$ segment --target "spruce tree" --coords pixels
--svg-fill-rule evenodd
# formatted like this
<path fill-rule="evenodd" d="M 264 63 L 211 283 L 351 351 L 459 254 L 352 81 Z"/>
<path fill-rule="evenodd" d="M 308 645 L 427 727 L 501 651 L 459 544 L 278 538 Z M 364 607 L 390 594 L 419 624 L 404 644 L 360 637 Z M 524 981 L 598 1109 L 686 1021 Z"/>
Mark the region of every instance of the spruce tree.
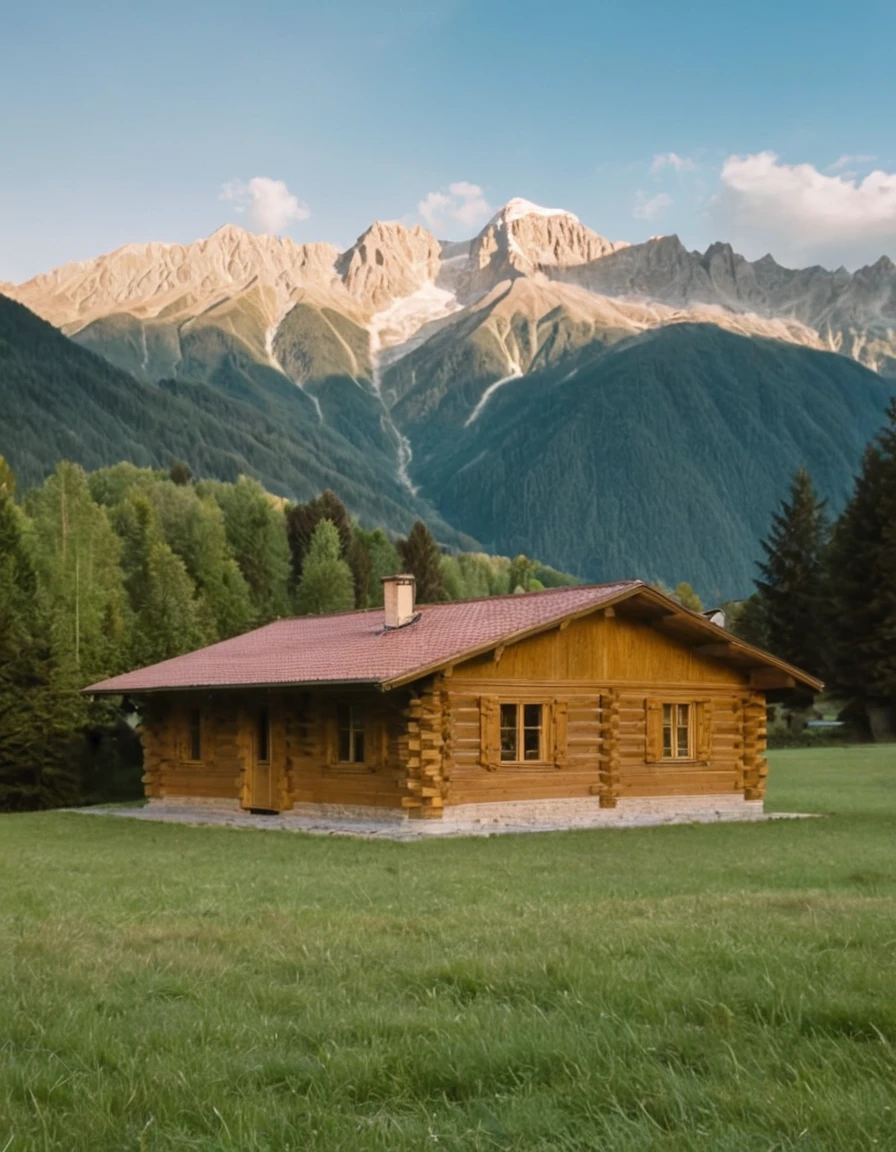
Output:
<path fill-rule="evenodd" d="M 889 424 L 866 451 L 853 495 L 835 528 L 831 559 L 833 612 L 831 619 L 835 640 L 830 670 L 831 686 L 866 710 L 890 714 L 879 724 L 883 732 L 896 730 L 896 399 L 888 409 Z"/>
<path fill-rule="evenodd" d="M 767 539 L 760 542 L 766 558 L 758 564 L 761 576 L 755 581 L 762 608 L 761 614 L 770 650 L 779 657 L 817 676 L 824 675 L 827 643 L 825 626 L 828 616 L 827 562 L 830 530 L 824 501 L 819 500 L 809 473 L 802 466 L 793 476 L 788 497 L 773 516 L 771 528 Z M 802 693 L 799 698 L 807 704 L 811 700 Z"/>
<path fill-rule="evenodd" d="M 223 639 L 245 631 L 254 623 L 254 612 L 248 585 L 231 553 L 227 539 L 224 515 L 219 505 L 208 492 L 198 492 L 193 486 L 180 486 L 168 481 L 158 480 L 150 489 L 165 541 L 182 561 L 195 585 L 208 632 L 216 639 Z"/>
<path fill-rule="evenodd" d="M 0 457 L 0 811 L 24 810 L 77 802 L 78 792 L 75 747 L 79 737 L 77 716 L 73 714 L 74 695 L 64 683 L 50 641 L 50 622 L 41 617 L 37 599 L 38 583 L 25 540 L 30 525 L 14 502 L 14 477 Z"/>
<path fill-rule="evenodd" d="M 127 602 L 120 563 L 120 544 L 105 509 L 94 501 L 86 475 L 80 466 L 63 460 L 40 488 L 30 493 L 26 505 L 33 528 L 32 552 L 38 582 L 41 611 L 45 613 L 51 640 L 59 662 L 72 668 L 73 682 L 86 682 L 122 671 L 126 664 Z"/>
<path fill-rule="evenodd" d="M 192 650 L 212 640 L 191 580 L 183 562 L 163 541 L 157 540 L 151 546 L 147 560 L 148 579 L 145 602 L 137 618 L 135 626 L 135 642 L 139 649 L 140 663 L 154 663 Z"/>
<path fill-rule="evenodd" d="M 255 480 L 241 475 L 236 484 L 213 481 L 201 481 L 196 487 L 201 495 L 210 494 L 220 506 L 224 514 L 226 535 L 231 552 L 248 586 L 256 623 L 261 624 L 290 613 L 290 561 L 284 510 Z"/>
<path fill-rule="evenodd" d="M 418 520 L 414 525 L 406 539 L 401 539 L 396 543 L 404 572 L 414 575 L 416 582 L 416 600 L 421 603 L 437 603 L 446 599 L 441 570 L 441 554 L 437 544 L 429 529 L 423 522 Z"/>
<path fill-rule="evenodd" d="M 340 544 L 338 530 L 331 520 L 324 519 L 315 527 L 304 563 L 302 576 L 296 594 L 296 607 L 300 614 L 323 614 L 348 610 L 354 607 L 355 601 L 354 581 L 349 566 L 340 556 Z"/>
<path fill-rule="evenodd" d="M 216 639 L 214 630 L 196 594 L 196 588 L 183 561 L 164 540 L 156 510 L 148 493 L 133 489 L 115 511 L 116 528 L 121 538 L 125 583 L 134 620 L 130 636 L 130 664 L 144 665 L 181 654 Z"/>
<path fill-rule="evenodd" d="M 367 607 L 370 602 L 370 583 L 373 559 L 365 545 L 365 533 L 358 533 L 344 504 L 335 493 L 328 489 L 307 503 L 295 505 L 287 509 L 286 520 L 290 554 L 292 587 L 298 587 L 314 531 L 323 519 L 331 521 L 337 529 L 340 545 L 340 557 L 348 563 L 353 575 L 356 607 Z"/>

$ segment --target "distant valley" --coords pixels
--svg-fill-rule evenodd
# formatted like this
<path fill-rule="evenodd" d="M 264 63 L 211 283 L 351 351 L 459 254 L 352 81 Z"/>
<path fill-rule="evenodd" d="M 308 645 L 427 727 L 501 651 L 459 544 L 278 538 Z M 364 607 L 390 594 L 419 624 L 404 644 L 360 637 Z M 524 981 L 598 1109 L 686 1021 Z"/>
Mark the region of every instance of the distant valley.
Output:
<path fill-rule="evenodd" d="M 606 240 L 568 213 L 514 200 L 468 242 L 441 242 L 421 227 L 377 222 L 348 250 L 249 233 L 230 225 L 192 245 L 137 244 L 0 290 L 73 339 L 72 358 L 56 348 L 54 378 L 41 365 L 39 320 L 0 299 L 0 451 L 32 483 L 62 454 L 92 465 L 128 456 L 143 464 L 180 456 L 205 475 L 250 471 L 276 492 L 297 499 L 330 485 L 358 515 L 404 530 L 418 514 L 427 517 L 447 546 L 474 539 L 493 552 L 529 552 L 584 578 L 687 579 L 711 599 L 747 593 L 760 536 L 792 470 L 804 462 L 836 509 L 844 501 L 864 445 L 880 425 L 886 400 L 896 389 L 896 266 L 886 257 L 860 271 L 786 270 L 769 257 L 750 263 L 721 243 L 697 254 L 670 236 L 635 245 Z M 104 394 L 80 395 L 88 376 Z"/>

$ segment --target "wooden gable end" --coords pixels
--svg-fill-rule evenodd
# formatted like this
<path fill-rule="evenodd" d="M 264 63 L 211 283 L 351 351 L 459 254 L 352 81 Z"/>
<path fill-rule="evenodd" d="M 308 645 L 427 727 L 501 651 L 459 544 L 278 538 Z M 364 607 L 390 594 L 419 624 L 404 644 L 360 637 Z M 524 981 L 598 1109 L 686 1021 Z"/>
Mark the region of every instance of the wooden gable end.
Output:
<path fill-rule="evenodd" d="M 617 683 L 740 686 L 746 683 L 745 674 L 698 652 L 677 638 L 663 634 L 649 623 L 617 614 L 610 616 L 597 613 L 489 653 L 457 665 L 452 675 L 461 679 L 506 681 L 510 680 L 534 683 L 581 682 Z"/>

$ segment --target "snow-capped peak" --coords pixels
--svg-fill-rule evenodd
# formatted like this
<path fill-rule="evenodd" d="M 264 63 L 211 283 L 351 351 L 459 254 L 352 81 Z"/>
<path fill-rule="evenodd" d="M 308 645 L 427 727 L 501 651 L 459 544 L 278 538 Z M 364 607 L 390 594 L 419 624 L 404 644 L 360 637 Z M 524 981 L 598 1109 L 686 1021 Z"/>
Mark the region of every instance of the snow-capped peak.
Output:
<path fill-rule="evenodd" d="M 528 216 L 540 216 L 544 217 L 565 216 L 579 224 L 578 218 L 573 214 L 565 209 L 547 208 L 523 198 L 513 198 L 504 205 L 496 214 L 490 223 L 509 223 Z"/>

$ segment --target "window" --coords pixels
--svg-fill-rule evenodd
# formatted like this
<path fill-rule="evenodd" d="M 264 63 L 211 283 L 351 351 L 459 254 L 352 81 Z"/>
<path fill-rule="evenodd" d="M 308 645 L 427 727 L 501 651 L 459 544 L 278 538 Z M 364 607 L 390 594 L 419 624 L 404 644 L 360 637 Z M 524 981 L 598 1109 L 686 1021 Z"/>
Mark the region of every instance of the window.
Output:
<path fill-rule="evenodd" d="M 201 728 L 201 710 L 197 708 L 192 708 L 189 713 L 188 736 L 188 742 L 189 760 L 194 761 L 200 761 L 202 751 Z"/>
<path fill-rule="evenodd" d="M 501 703 L 500 708 L 500 760 L 506 762 L 538 762 L 542 760 L 543 728 L 543 705 L 526 703 Z"/>
<path fill-rule="evenodd" d="M 257 716 L 256 755 L 258 762 L 265 763 L 270 760 L 270 721 L 269 710 L 266 706 L 259 709 Z"/>
<path fill-rule="evenodd" d="M 340 763 L 364 763 L 365 757 L 365 737 L 363 708 L 358 705 L 339 705 L 337 711 L 338 749 L 338 759 Z"/>
<path fill-rule="evenodd" d="M 692 707 L 688 704 L 667 704 L 663 704 L 663 724 L 662 753 L 663 759 L 693 759 L 692 722 Z"/>

